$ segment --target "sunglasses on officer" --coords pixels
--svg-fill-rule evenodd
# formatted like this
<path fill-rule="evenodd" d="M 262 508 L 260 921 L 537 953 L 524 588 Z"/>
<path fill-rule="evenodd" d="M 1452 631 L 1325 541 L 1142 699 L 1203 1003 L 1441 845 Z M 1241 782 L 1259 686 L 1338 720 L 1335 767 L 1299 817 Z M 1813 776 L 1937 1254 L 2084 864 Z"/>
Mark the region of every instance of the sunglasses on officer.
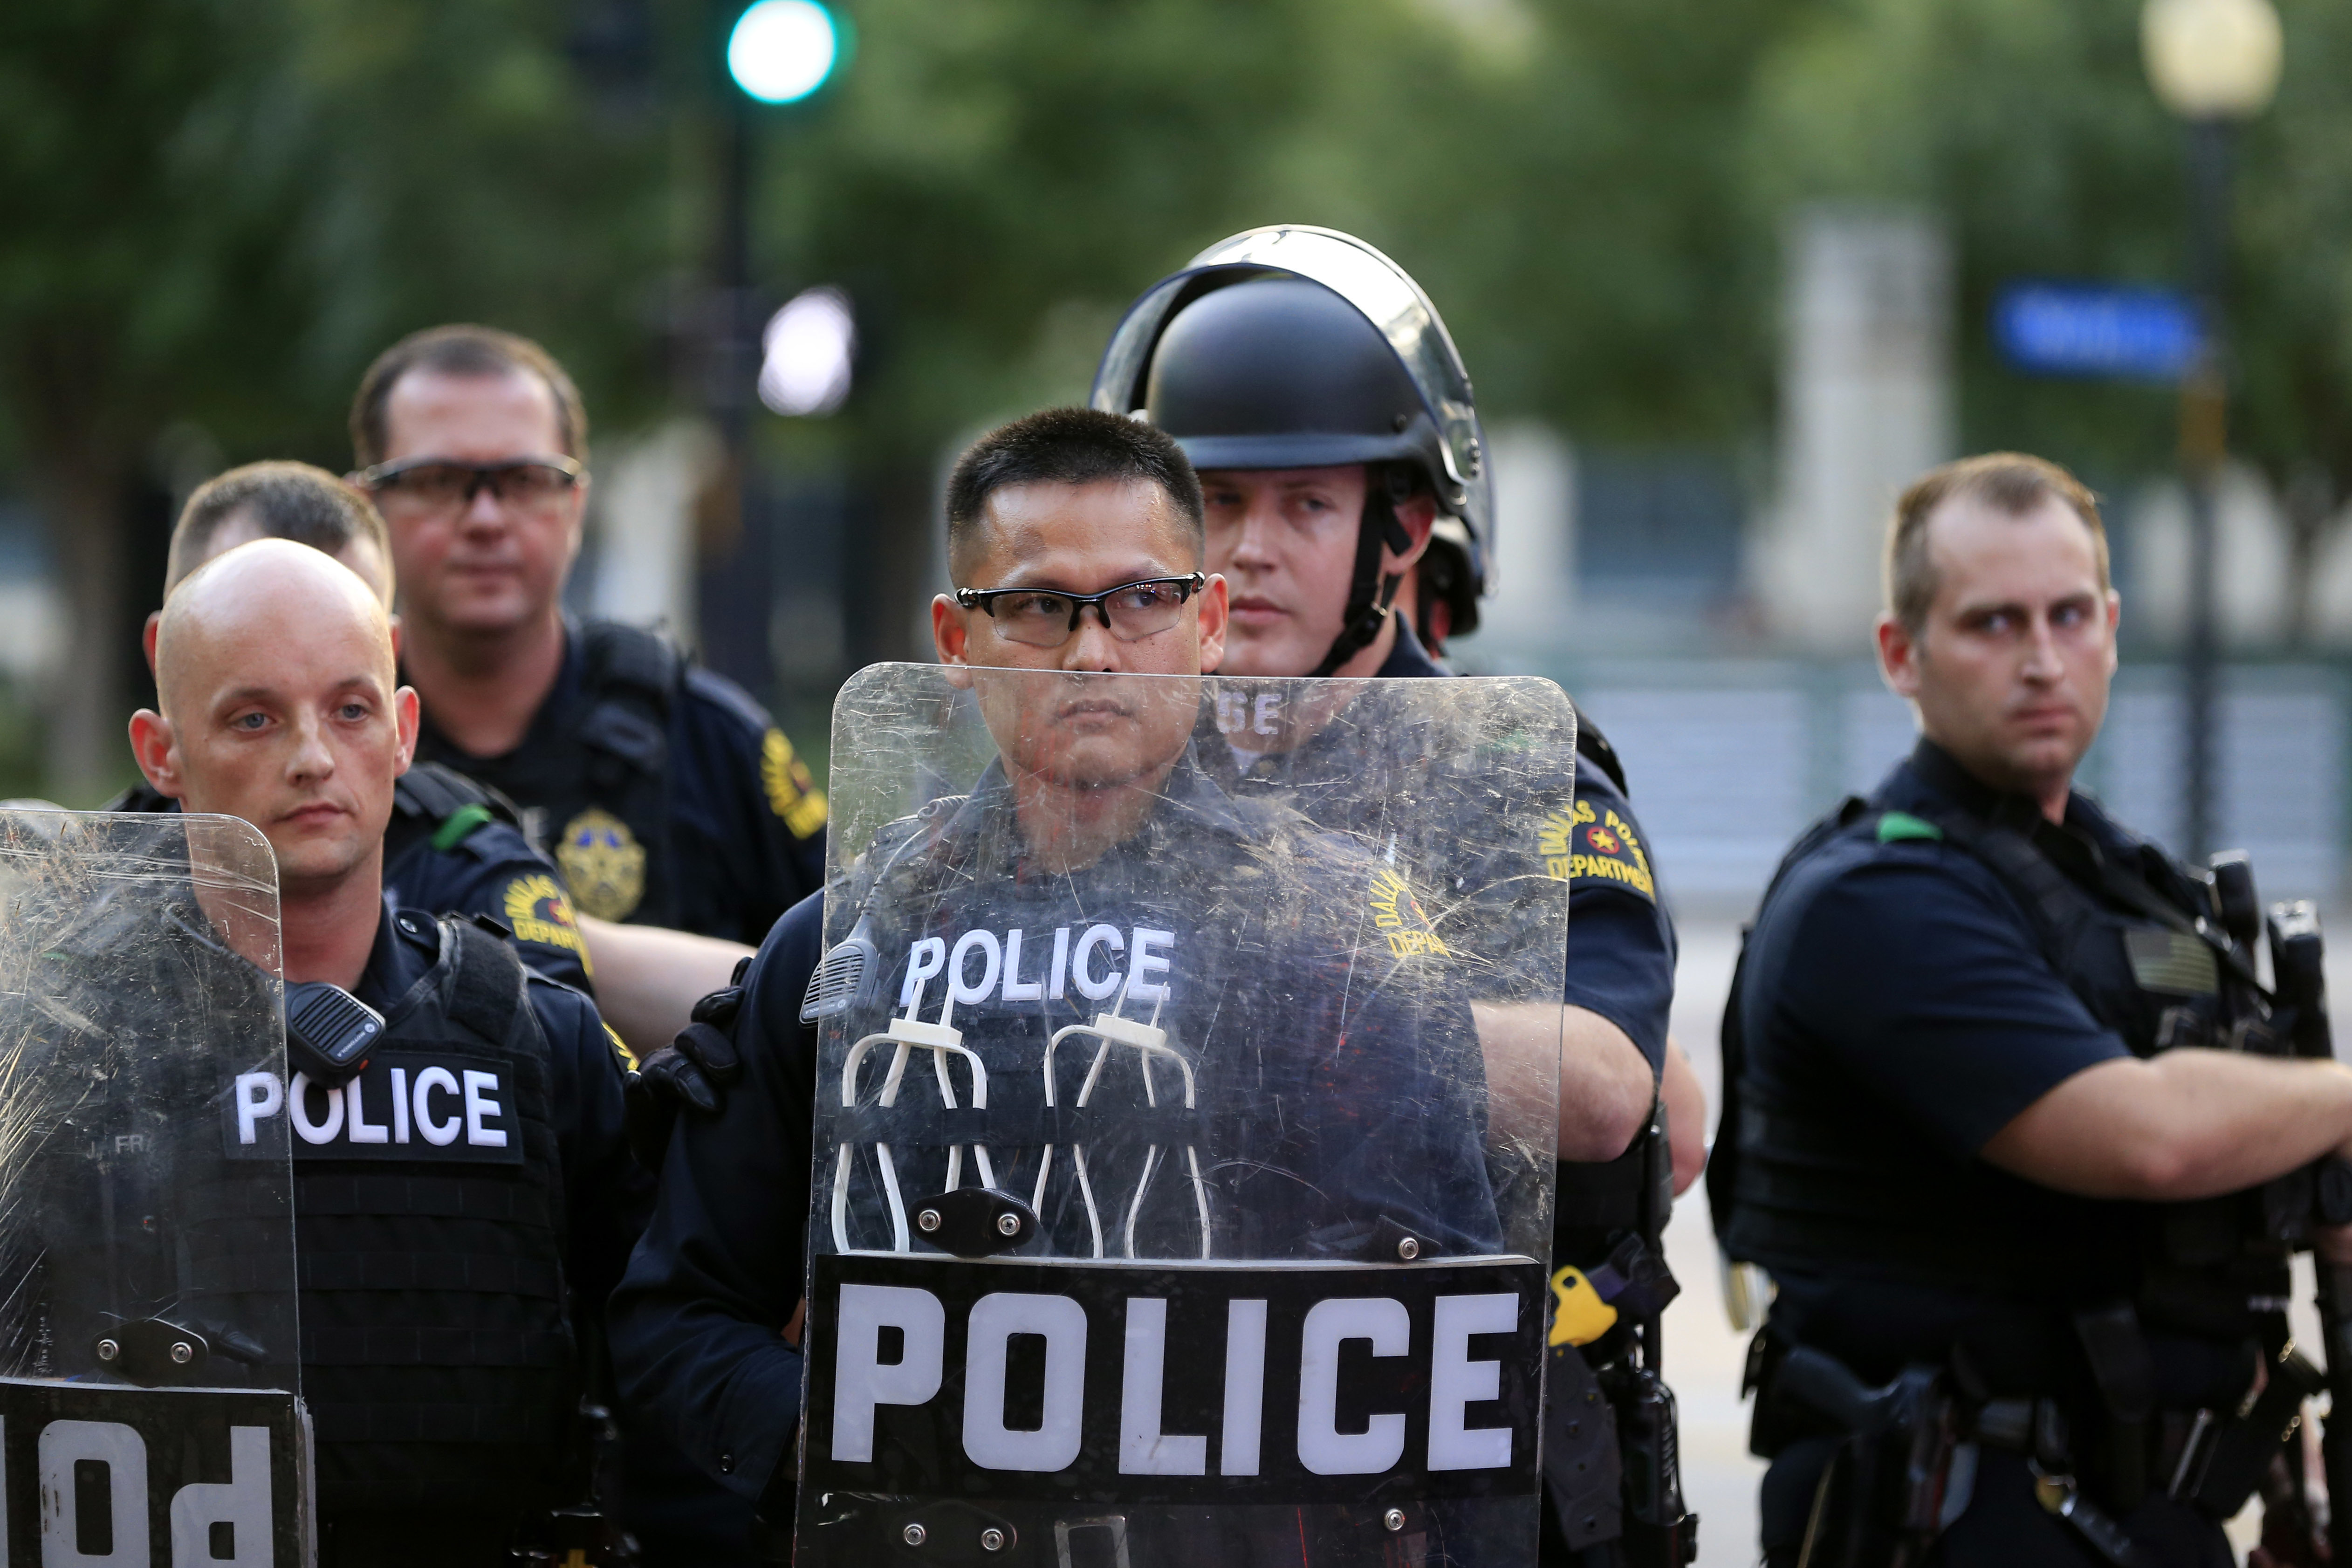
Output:
<path fill-rule="evenodd" d="M 479 463 L 427 455 L 375 465 L 352 476 L 352 482 L 384 506 L 417 512 L 446 513 L 469 506 L 479 492 L 488 489 L 503 507 L 520 511 L 546 510 L 578 487 L 586 471 L 570 457 L 546 456 Z"/>
<path fill-rule="evenodd" d="M 1044 648 L 1058 648 L 1075 635 L 1087 611 L 1092 608 L 1108 632 L 1120 642 L 1136 642 L 1175 626 L 1187 601 L 1205 586 L 1205 576 L 1198 571 L 1186 575 L 1138 580 L 1088 595 L 1023 587 L 992 590 L 957 589 L 953 597 L 966 609 L 978 609 L 991 615 L 999 635 L 1011 642 Z"/>

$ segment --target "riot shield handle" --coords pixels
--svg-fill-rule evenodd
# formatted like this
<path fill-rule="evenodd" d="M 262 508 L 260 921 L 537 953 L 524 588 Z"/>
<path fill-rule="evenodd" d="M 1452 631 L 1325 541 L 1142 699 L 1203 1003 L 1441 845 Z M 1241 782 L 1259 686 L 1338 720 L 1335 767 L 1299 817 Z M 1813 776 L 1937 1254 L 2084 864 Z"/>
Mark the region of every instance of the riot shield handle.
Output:
<path fill-rule="evenodd" d="M 1109 1013 L 1097 1013 L 1090 1024 L 1068 1025 L 1052 1034 L 1042 1062 L 1045 1103 L 1049 1110 L 1057 1104 L 1053 1055 L 1065 1039 L 1078 1034 L 1099 1040 L 1075 1103 L 1080 1110 L 1087 1107 L 1114 1044 L 1136 1051 L 1148 1107 L 1159 1104 L 1150 1065 L 1155 1056 L 1173 1060 L 1182 1078 L 1184 1109 L 1197 1110 L 1197 1088 L 1192 1065 L 1182 1053 L 1167 1043 L 1167 1031 L 1158 1026 L 1164 998 L 1155 1000 L 1149 1022 L 1128 1019 L 1122 1014 L 1129 989 L 1123 984 Z M 1125 1257 L 1136 1257 L 1135 1235 L 1140 1206 L 1162 1153 L 1160 1144 L 1148 1145 L 1143 1168 L 1127 1207 L 1123 1232 Z M 1091 1234 L 1094 1258 L 1105 1257 L 1100 1217 L 1092 1188 L 1084 1146 L 1073 1143 L 1070 1149 Z M 1195 1145 L 1186 1145 L 1185 1154 L 1200 1228 L 1200 1259 L 1211 1257 L 1209 1207 Z M 1050 1143 L 1044 1149 L 1031 1207 L 1042 1213 L 1054 1149 Z"/>
<path fill-rule="evenodd" d="M 922 988 L 919 985 L 908 1000 L 906 1013 L 891 1018 L 885 1031 L 865 1036 L 851 1048 L 842 1071 L 840 1103 L 845 1110 L 856 1107 L 858 1073 L 870 1051 L 886 1042 L 895 1047 L 878 1101 L 880 1107 L 895 1107 L 913 1051 L 929 1051 L 942 1101 L 948 1110 L 957 1109 L 957 1100 L 947 1063 L 950 1055 L 964 1059 L 972 1073 L 972 1108 L 987 1109 L 987 1071 L 980 1057 L 962 1044 L 962 1032 L 951 1025 L 953 993 L 943 998 L 936 1023 L 919 1019 Z M 890 1145 L 877 1141 L 875 1147 L 892 1222 L 894 1251 L 912 1251 L 911 1235 Z M 836 1250 L 852 1252 L 847 1235 L 847 1199 L 853 1145 L 845 1141 L 838 1146 L 830 1217 Z M 994 1188 L 996 1182 L 986 1146 L 973 1144 L 975 1161 L 982 1186 Z M 956 1190 L 961 1178 L 961 1146 L 949 1146 L 946 1191 Z"/>

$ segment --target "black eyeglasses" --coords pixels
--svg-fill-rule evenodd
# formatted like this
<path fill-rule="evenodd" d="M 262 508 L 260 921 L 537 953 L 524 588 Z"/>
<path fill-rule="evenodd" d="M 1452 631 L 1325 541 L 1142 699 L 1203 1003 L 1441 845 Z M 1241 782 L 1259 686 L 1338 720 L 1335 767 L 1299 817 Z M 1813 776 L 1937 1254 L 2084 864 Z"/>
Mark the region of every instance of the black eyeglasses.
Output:
<path fill-rule="evenodd" d="M 571 457 L 546 456 L 479 464 L 434 456 L 421 456 L 377 465 L 354 475 L 352 481 L 383 502 L 419 511 L 446 512 L 469 506 L 479 492 L 488 488 L 503 506 L 519 510 L 544 509 L 578 486 L 585 470 Z"/>
<path fill-rule="evenodd" d="M 1020 587 L 993 590 L 958 589 L 954 598 L 964 607 L 982 610 L 994 619 L 999 634 L 1010 641 L 1038 647 L 1058 647 L 1076 632 L 1085 612 L 1092 606 L 1112 637 L 1130 643 L 1170 629 L 1180 620 L 1183 605 L 1206 584 L 1204 575 L 1197 571 L 1186 576 L 1139 580 L 1088 595 Z"/>

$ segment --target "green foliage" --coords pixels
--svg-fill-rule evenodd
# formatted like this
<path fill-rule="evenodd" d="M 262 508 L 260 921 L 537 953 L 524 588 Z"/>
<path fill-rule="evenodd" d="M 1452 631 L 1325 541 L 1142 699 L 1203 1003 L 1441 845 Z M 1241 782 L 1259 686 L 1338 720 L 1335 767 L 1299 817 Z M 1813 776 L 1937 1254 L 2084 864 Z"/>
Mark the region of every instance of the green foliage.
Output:
<path fill-rule="evenodd" d="M 1391 252 L 1441 302 L 1492 414 L 1540 416 L 1607 444 L 1756 444 L 1771 428 L 1781 234 L 1793 210 L 1819 200 L 1905 201 L 1940 213 L 1958 245 L 1965 442 L 2033 446 L 2108 476 L 2164 466 L 2173 422 L 2162 390 L 2024 380 L 1994 362 L 1983 327 L 1993 290 L 2020 275 L 2175 280 L 2184 247 L 2180 137 L 2141 78 L 2135 0 L 845 0 L 859 38 L 850 68 L 810 103 L 754 115 L 756 276 L 769 296 L 830 280 L 856 295 L 866 351 L 848 408 L 824 423 L 762 422 L 762 439 L 793 464 L 845 465 L 881 502 L 877 550 L 900 575 L 917 574 L 940 446 L 995 416 L 1083 394 L 1100 343 L 1128 300 L 1204 244 L 1247 225 L 1288 218 L 1353 229 Z M 540 336 L 574 369 L 604 432 L 700 399 L 689 350 L 713 254 L 728 97 L 718 50 L 733 6 L 710 0 L 81 0 L 0 10 L 0 480 L 42 497 L 122 494 L 167 426 L 201 426 L 231 460 L 289 454 L 343 464 L 342 412 L 360 369 L 394 336 L 438 319 L 485 319 Z M 2290 64 L 2277 109 L 2243 137 L 2234 319 L 2242 370 L 2237 442 L 2283 478 L 2315 464 L 2332 496 L 2352 491 L 2352 13 L 2328 0 L 2284 0 Z M 586 61 L 578 41 L 616 16 L 644 46 Z"/>

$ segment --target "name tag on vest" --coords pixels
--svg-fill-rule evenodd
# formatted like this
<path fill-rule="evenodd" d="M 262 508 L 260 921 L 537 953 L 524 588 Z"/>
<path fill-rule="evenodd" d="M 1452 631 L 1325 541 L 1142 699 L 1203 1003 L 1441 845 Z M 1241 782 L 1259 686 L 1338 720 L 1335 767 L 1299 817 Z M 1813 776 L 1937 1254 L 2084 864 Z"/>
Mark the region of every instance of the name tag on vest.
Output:
<path fill-rule="evenodd" d="M 284 1159 L 289 1145 L 295 1160 L 376 1160 L 409 1163 L 520 1165 L 526 1158 L 509 1063 L 442 1051 L 378 1050 L 361 1074 L 331 1090 L 297 1072 L 289 1085 L 273 1071 L 255 1071 L 236 1075 L 224 1104 L 224 1145 L 232 1158 Z"/>

